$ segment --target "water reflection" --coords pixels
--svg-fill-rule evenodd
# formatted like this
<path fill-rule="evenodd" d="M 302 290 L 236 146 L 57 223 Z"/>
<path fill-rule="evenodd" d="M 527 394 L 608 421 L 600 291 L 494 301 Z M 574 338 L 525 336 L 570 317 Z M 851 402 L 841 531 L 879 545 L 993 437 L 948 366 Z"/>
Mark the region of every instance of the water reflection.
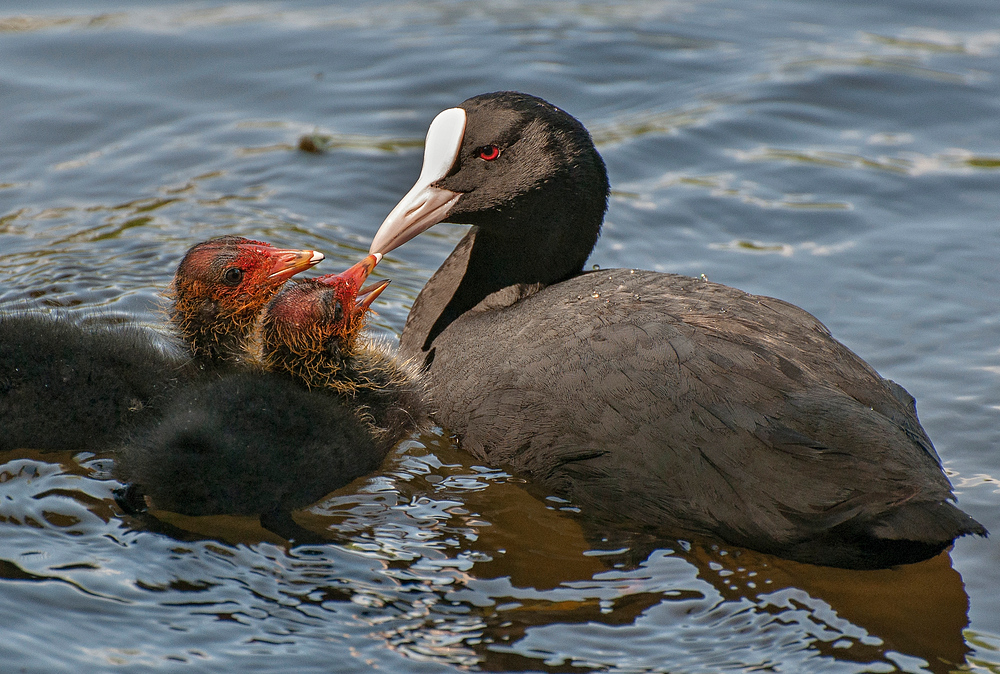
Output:
<path fill-rule="evenodd" d="M 334 634 L 361 632 L 372 649 L 387 649 L 407 661 L 501 671 L 524 669 L 548 671 L 679 671 L 778 666 L 783 670 L 850 662 L 880 671 L 896 667 L 946 672 L 965 661 L 968 598 L 947 554 L 920 564 L 882 571 L 853 571 L 804 565 L 755 552 L 690 541 L 594 541 L 571 503 L 534 497 L 522 482 L 502 471 L 476 466 L 443 437 L 433 434 L 407 442 L 374 477 L 359 480 L 295 515 L 297 523 L 329 542 L 293 547 L 249 517 L 186 517 L 162 512 L 146 522 L 122 517 L 111 499 L 110 458 L 85 454 L 20 451 L 4 457 L 0 472 L 0 527 L 7 543 L 0 578 L 33 585 L 33 602 L 64 601 L 67 588 L 79 597 L 40 621 L 53 629 L 95 610 L 119 622 L 138 611 L 146 645 L 131 652 L 100 643 L 87 643 L 92 658 L 136 666 L 176 658 L 196 662 L 198 649 L 185 649 L 170 631 L 208 631 L 213 639 L 247 644 L 272 655 L 292 646 L 315 655 Z"/>

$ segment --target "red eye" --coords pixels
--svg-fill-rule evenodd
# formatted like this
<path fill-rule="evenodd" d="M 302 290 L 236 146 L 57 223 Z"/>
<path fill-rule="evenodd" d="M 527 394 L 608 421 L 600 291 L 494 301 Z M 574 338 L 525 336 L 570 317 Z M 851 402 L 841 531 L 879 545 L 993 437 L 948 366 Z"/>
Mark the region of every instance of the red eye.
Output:
<path fill-rule="evenodd" d="M 484 146 L 478 149 L 477 153 L 480 158 L 486 161 L 492 161 L 500 156 L 500 149 L 497 145 L 490 145 Z"/>

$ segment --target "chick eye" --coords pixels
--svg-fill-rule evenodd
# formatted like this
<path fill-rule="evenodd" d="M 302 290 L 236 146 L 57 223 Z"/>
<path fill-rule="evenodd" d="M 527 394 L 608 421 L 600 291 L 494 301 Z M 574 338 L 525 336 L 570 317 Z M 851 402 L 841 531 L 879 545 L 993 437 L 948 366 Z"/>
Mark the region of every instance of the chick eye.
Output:
<path fill-rule="evenodd" d="M 334 306 L 333 317 L 335 323 L 341 321 L 343 317 L 343 307 L 340 301 L 336 300 Z"/>
<path fill-rule="evenodd" d="M 476 151 L 479 158 L 488 161 L 492 161 L 498 158 L 501 152 L 498 146 L 492 144 L 481 147 Z"/>
<path fill-rule="evenodd" d="M 223 280 L 226 285 L 233 286 L 238 285 L 243 279 L 244 274 L 242 269 L 235 267 L 230 267 L 225 272 L 223 276 Z"/>

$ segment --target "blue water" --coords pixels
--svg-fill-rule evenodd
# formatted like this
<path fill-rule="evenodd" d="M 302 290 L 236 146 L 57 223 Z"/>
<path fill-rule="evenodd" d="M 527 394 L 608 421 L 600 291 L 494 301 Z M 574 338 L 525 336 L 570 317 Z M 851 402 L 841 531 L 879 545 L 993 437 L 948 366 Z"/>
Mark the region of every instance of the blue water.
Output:
<path fill-rule="evenodd" d="M 36 307 L 102 320 L 124 318 L 163 328 L 162 292 L 185 248 L 212 235 L 238 234 L 327 253 L 324 274 L 360 258 L 378 225 L 419 173 L 422 137 L 433 114 L 480 92 L 514 88 L 541 96 L 578 116 L 591 130 L 608 165 L 614 194 L 593 264 L 678 271 L 784 299 L 815 313 L 848 346 L 912 393 L 966 511 L 1000 534 L 1000 264 L 1000 110 L 1000 16 L 994 2 L 575 1 L 282 2 L 228 3 L 5 0 L 0 12 L 0 308 Z M 329 537 L 329 545 L 292 548 L 248 519 L 163 517 L 185 534 L 166 535 L 121 516 L 112 501 L 109 454 L 15 452 L 0 456 L 0 669 L 13 672 L 451 672 L 455 671 L 642 672 L 1000 672 L 1000 548 L 994 539 L 960 540 L 950 553 L 921 564 L 880 572 L 852 572 L 801 565 L 746 551 L 679 542 L 638 559 L 582 537 L 571 504 L 536 494 L 502 470 L 477 466 L 440 431 L 406 441 L 377 474 L 358 481 L 296 516 L 300 523 Z M 394 282 L 380 299 L 371 330 L 395 340 L 413 298 L 465 229 L 440 225 L 391 254 L 377 270 Z M 317 134 L 331 149 L 315 155 L 295 149 L 306 134 Z"/>

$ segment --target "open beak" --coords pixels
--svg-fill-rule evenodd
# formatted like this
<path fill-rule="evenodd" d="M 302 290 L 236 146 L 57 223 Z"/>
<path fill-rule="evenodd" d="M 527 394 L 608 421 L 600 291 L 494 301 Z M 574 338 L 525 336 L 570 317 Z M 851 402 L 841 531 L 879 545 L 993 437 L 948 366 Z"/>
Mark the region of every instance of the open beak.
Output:
<path fill-rule="evenodd" d="M 318 277 L 312 280 L 328 284 L 332 284 L 338 280 L 344 283 L 353 290 L 356 295 L 362 295 L 361 287 L 370 273 L 381 260 L 383 256 L 379 253 L 373 253 L 343 272 L 336 274 L 331 274 Z M 366 293 L 371 291 L 366 289 Z"/>
<path fill-rule="evenodd" d="M 371 304 L 389 284 L 391 280 L 383 280 L 365 288 L 362 285 L 376 265 L 380 262 L 383 256 L 381 253 L 373 253 L 343 272 L 319 277 L 312 280 L 332 285 L 339 281 L 348 287 L 354 294 L 356 305 L 356 310 L 361 314 L 368 310 Z"/>
<path fill-rule="evenodd" d="M 391 279 L 386 279 L 359 291 L 358 298 L 360 301 L 358 305 L 363 311 L 367 311 L 372 303 L 390 283 Z"/>
<path fill-rule="evenodd" d="M 284 281 L 296 274 L 312 267 L 324 259 L 324 255 L 318 251 L 308 250 L 276 249 L 269 248 L 264 250 L 272 261 L 272 265 L 268 278 L 277 281 Z"/>
<path fill-rule="evenodd" d="M 449 213 L 462 194 L 433 186 L 447 176 L 455 164 L 464 138 L 466 114 L 462 108 L 451 108 L 438 114 L 429 127 L 425 143 L 424 159 L 420 175 L 414 185 L 384 220 L 372 241 L 370 252 L 386 254 L 447 217 Z"/>

